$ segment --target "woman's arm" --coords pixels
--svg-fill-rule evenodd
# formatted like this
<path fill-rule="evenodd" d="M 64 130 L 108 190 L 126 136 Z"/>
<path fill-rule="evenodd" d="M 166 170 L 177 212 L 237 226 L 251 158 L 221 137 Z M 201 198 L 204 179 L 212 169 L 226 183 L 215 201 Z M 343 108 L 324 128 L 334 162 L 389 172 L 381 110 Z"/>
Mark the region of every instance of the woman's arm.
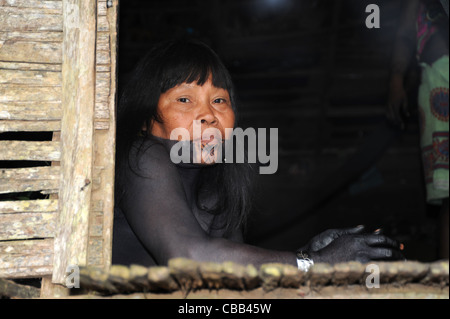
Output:
<path fill-rule="evenodd" d="M 211 261 L 216 262 L 233 261 L 238 263 L 260 265 L 264 263 L 275 262 L 297 265 L 295 252 L 285 252 L 268 250 L 242 243 L 242 235 L 237 231 L 231 235 L 230 239 L 214 238 L 208 235 L 201 227 L 190 208 L 176 167 L 170 162 L 170 158 L 163 146 L 155 144 L 142 154 L 137 166 L 133 168 L 137 174 L 130 171 L 127 175 L 126 192 L 121 207 L 131 227 L 139 239 L 159 264 L 166 264 L 169 259 L 177 257 L 184 257 L 202 261 Z"/>
<path fill-rule="evenodd" d="M 129 171 L 126 183 L 126 193 L 121 203 L 121 207 L 133 231 L 158 264 L 166 264 L 170 258 L 184 257 L 200 261 L 222 262 L 231 261 L 242 264 L 252 264 L 256 266 L 266 263 L 280 263 L 297 265 L 296 252 L 270 250 L 242 243 L 242 236 L 236 232 L 228 239 L 211 237 L 202 228 L 189 207 L 181 180 L 176 167 L 170 161 L 169 155 L 162 145 L 156 144 L 148 149 L 141 157 L 139 165 L 133 168 L 138 174 Z M 364 262 L 375 259 L 396 259 L 401 257 L 398 252 L 399 244 L 383 236 L 371 234 L 365 235 L 357 231 L 346 232 L 337 234 L 336 231 L 312 238 L 311 247 L 316 246 L 315 241 L 320 240 L 319 251 L 310 251 L 315 262 L 326 262 L 333 263 L 354 260 Z"/>
<path fill-rule="evenodd" d="M 405 75 L 414 56 L 416 49 L 416 22 L 419 8 L 420 0 L 404 0 L 402 3 L 402 14 L 400 19 L 399 26 L 395 40 L 390 69 L 389 95 L 388 100 L 387 117 L 391 122 L 404 128 L 403 116 L 409 116 L 406 92 L 404 82 Z"/>
<path fill-rule="evenodd" d="M 395 40 L 391 65 L 391 69 L 392 75 L 404 75 L 406 72 L 414 56 L 416 49 L 417 40 L 416 39 L 416 26 L 420 2 L 420 0 L 404 0 L 402 3 L 402 10 L 398 28 Z"/>

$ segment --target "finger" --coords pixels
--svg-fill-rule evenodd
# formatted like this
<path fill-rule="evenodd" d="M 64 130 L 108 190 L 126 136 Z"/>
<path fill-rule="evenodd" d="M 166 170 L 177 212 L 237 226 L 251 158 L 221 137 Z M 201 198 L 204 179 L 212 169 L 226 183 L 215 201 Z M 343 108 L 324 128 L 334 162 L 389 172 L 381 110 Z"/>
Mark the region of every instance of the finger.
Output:
<path fill-rule="evenodd" d="M 350 228 L 339 229 L 336 231 L 340 234 L 338 235 L 349 235 L 360 234 L 364 231 L 365 227 L 364 225 L 358 225 L 358 226 Z"/>
<path fill-rule="evenodd" d="M 404 258 L 403 254 L 396 250 L 391 249 L 387 248 L 377 247 L 376 248 L 372 248 L 368 253 L 368 257 L 373 260 L 400 260 L 404 259 Z"/>
<path fill-rule="evenodd" d="M 382 235 L 383 233 L 383 229 L 379 228 L 377 229 L 372 233 L 378 235 Z"/>
<path fill-rule="evenodd" d="M 383 235 L 370 234 L 372 235 L 368 235 L 364 236 L 365 243 L 370 246 L 382 246 L 391 247 L 400 250 L 401 245 L 398 241 L 394 240 Z"/>

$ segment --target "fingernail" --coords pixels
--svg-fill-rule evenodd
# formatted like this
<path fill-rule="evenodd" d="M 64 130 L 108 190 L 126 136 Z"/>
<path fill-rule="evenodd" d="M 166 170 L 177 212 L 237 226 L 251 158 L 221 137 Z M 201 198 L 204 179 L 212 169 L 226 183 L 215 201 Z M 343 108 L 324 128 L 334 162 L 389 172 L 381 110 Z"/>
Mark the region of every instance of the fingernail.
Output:
<path fill-rule="evenodd" d="M 374 232 L 375 234 L 380 233 L 382 229 L 380 228 L 376 229 Z"/>

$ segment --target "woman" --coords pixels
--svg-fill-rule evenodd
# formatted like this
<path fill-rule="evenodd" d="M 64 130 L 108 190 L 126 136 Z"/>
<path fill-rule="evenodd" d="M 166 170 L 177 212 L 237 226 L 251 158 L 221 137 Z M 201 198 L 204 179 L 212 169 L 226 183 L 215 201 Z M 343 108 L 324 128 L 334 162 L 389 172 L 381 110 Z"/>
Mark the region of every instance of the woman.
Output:
<path fill-rule="evenodd" d="M 405 0 L 394 49 L 392 61 L 387 117 L 394 123 L 404 128 L 404 119 L 409 113 L 405 81 L 407 70 L 412 62 L 419 62 L 421 69 L 421 81 L 418 94 L 418 101 L 420 125 L 420 144 L 422 152 L 424 175 L 424 179 L 426 186 L 426 199 L 428 204 L 441 206 L 440 220 L 441 228 L 440 258 L 448 258 L 449 244 L 448 230 L 449 202 L 449 170 L 448 140 L 449 128 L 448 124 L 449 84 L 449 19 L 440 1 L 434 0 Z"/>
<path fill-rule="evenodd" d="M 230 75 L 216 54 L 204 44 L 191 41 L 176 41 L 159 44 L 140 62 L 124 91 L 119 104 L 117 134 L 116 218 L 115 222 L 113 252 L 113 263 L 127 264 L 134 263 L 146 265 L 166 264 L 170 258 L 184 257 L 196 260 L 217 262 L 230 261 L 258 266 L 264 263 L 275 262 L 295 265 L 305 270 L 314 262 L 338 262 L 352 260 L 366 262 L 373 259 L 400 258 L 399 243 L 379 234 L 362 234 L 363 227 L 328 231 L 315 237 L 299 252 L 269 250 L 245 244 L 242 234 L 252 201 L 252 168 L 247 164 L 231 164 L 216 160 L 212 163 L 174 163 L 170 157 L 172 147 L 178 143 L 179 135 L 171 136 L 173 131 L 181 128 L 192 137 L 195 124 L 201 125 L 201 131 L 211 128 L 216 129 L 226 139 L 226 131 L 235 127 L 236 107 L 234 90 Z M 203 138 L 201 145 L 204 150 L 213 139 Z M 186 142 L 194 144 L 194 139 Z"/>

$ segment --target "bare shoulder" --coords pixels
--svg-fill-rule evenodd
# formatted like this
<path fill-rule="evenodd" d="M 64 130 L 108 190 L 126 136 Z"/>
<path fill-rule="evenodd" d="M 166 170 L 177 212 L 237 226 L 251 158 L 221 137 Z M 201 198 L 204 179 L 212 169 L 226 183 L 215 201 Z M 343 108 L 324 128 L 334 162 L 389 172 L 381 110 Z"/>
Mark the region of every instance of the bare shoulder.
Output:
<path fill-rule="evenodd" d="M 165 145 L 156 140 L 148 139 L 139 139 L 134 142 L 131 149 L 129 159 L 129 165 L 130 169 L 133 173 L 150 177 L 156 177 L 160 175 L 165 175 L 168 173 L 176 171 L 176 166 L 171 162 L 169 151 Z"/>

